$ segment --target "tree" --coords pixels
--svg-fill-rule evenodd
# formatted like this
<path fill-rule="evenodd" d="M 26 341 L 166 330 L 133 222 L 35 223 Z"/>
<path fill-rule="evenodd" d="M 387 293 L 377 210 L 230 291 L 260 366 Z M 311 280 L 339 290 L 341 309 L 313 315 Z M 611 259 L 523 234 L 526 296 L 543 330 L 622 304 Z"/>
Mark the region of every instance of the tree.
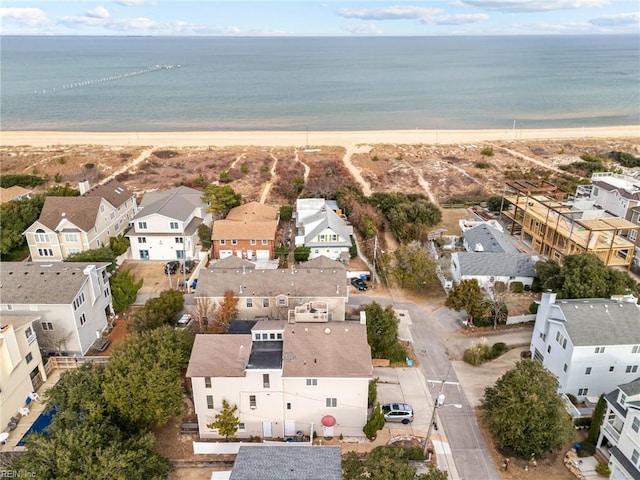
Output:
<path fill-rule="evenodd" d="M 357 480 L 365 478 L 364 475 L 365 471 L 363 462 L 358 456 L 357 452 L 350 451 L 343 457 L 342 462 L 342 476 L 343 480 Z"/>
<path fill-rule="evenodd" d="M 562 288 L 561 269 L 559 264 L 552 260 L 545 260 L 539 261 L 535 264 L 536 275 L 535 282 L 535 290 L 540 291 L 548 291 L 548 290 L 557 292 Z"/>
<path fill-rule="evenodd" d="M 207 250 L 211 248 L 212 242 L 212 229 L 203 223 L 199 225 L 198 230 L 198 236 L 203 248 Z"/>
<path fill-rule="evenodd" d="M 562 298 L 605 298 L 610 296 L 608 267 L 595 255 L 582 254 L 584 255 L 570 255 L 565 257 L 561 269 L 563 281 L 561 291 Z"/>
<path fill-rule="evenodd" d="M 204 297 L 196 297 L 195 302 L 191 310 L 193 316 L 198 322 L 200 332 L 205 332 L 210 321 L 215 318 L 216 306 L 214 302 L 210 298 Z"/>
<path fill-rule="evenodd" d="M 174 321 L 176 316 L 184 307 L 184 297 L 178 290 L 164 290 L 158 297 L 147 300 L 144 306 L 136 312 L 132 321 L 129 325 L 129 329 L 133 331 L 142 331 L 156 328 Z"/>
<path fill-rule="evenodd" d="M 294 253 L 294 260 L 297 262 L 304 262 L 308 260 L 310 256 L 312 250 L 308 247 L 303 246 L 299 246 L 295 248 Z"/>
<path fill-rule="evenodd" d="M 449 293 L 445 302 L 445 306 L 457 311 L 465 310 L 469 324 L 473 325 L 475 319 L 479 319 L 483 316 L 485 309 L 483 295 L 477 280 L 473 279 L 463 280 L 453 287 Z"/>
<path fill-rule="evenodd" d="M 489 211 L 494 212 L 500 212 L 503 202 L 503 197 L 501 196 L 490 196 L 487 200 L 487 207 Z"/>
<path fill-rule="evenodd" d="M 209 184 L 204 190 L 202 200 L 210 205 L 209 210 L 220 217 L 225 215 L 230 209 L 239 206 L 241 203 L 241 195 L 235 192 L 231 186 L 227 185 L 222 186 L 214 184 Z"/>
<path fill-rule="evenodd" d="M 364 307 L 367 321 L 367 339 L 371 349 L 372 358 L 390 358 L 397 344 L 398 324 L 399 323 L 392 306 L 388 305 L 384 310 L 376 301 Z"/>
<path fill-rule="evenodd" d="M 480 406 L 485 421 L 500 449 L 528 459 L 533 452 L 538 456 L 547 451 L 561 447 L 571 434 L 572 426 L 571 420 L 565 410 L 560 396 L 557 392 L 558 384 L 556 379 L 540 362 L 533 360 L 521 360 L 510 370 L 497 380 L 494 386 L 487 387 Z"/>
<path fill-rule="evenodd" d="M 293 207 L 289 205 L 284 205 L 280 207 L 279 212 L 280 220 L 284 221 L 288 221 L 291 220 L 293 213 Z"/>
<path fill-rule="evenodd" d="M 125 253 L 129 249 L 130 243 L 128 238 L 121 234 L 116 237 L 110 237 L 110 247 L 113 252 L 115 256 L 119 256 Z"/>
<path fill-rule="evenodd" d="M 222 399 L 222 408 L 220 412 L 215 415 L 215 421 L 210 424 L 207 424 L 207 427 L 213 429 L 217 429 L 219 434 L 224 436 L 226 441 L 228 441 L 229 437 L 233 437 L 238 429 L 239 423 L 239 419 L 236 415 L 237 405 L 231 406 L 226 399 Z"/>
<path fill-rule="evenodd" d="M 107 272 L 113 272 L 117 269 L 116 256 L 109 246 L 104 246 L 99 248 L 87 250 L 69 255 L 64 261 L 67 262 L 80 262 L 111 263 L 107 268 Z"/>
<path fill-rule="evenodd" d="M 368 473 L 368 478 L 372 480 L 415 480 L 416 469 L 407 462 L 407 454 L 409 450 L 401 447 L 375 447 L 366 459 L 365 466 Z"/>
<path fill-rule="evenodd" d="M 427 473 L 418 475 L 415 480 L 448 480 L 448 471 L 443 471 L 435 467 L 431 467 Z"/>
<path fill-rule="evenodd" d="M 193 339 L 183 331 L 176 330 L 169 326 L 132 334 L 126 341 L 117 345 L 115 350 L 111 355 L 105 371 L 104 397 L 109 408 L 117 412 L 128 424 L 143 428 L 162 425 L 181 411 L 183 390 L 181 372 L 187 366 Z"/>
<path fill-rule="evenodd" d="M 45 195 L 49 196 L 53 196 L 72 197 L 80 196 L 80 191 L 77 189 L 71 187 L 69 181 L 63 185 L 57 185 L 47 188 Z"/>
<path fill-rule="evenodd" d="M 388 215 L 391 231 L 402 241 L 421 240 L 426 227 L 430 227 L 439 223 L 442 218 L 441 212 L 436 205 L 425 199 L 418 199 L 418 200 L 404 202 L 392 208 Z"/>
<path fill-rule="evenodd" d="M 599 437 L 601 427 L 604 420 L 604 416 L 606 411 L 606 401 L 603 394 L 601 395 L 592 413 L 591 423 L 588 436 L 588 441 L 595 445 Z"/>
<path fill-rule="evenodd" d="M 114 273 L 110 280 L 110 285 L 112 296 L 112 301 L 114 310 L 117 314 L 123 311 L 135 302 L 138 292 L 143 284 L 143 278 L 138 281 L 129 268 Z"/>
<path fill-rule="evenodd" d="M 371 440 L 375 439 L 378 431 L 384 428 L 385 423 L 385 419 L 380 404 L 377 404 L 373 411 L 371 416 L 363 428 L 363 431 L 367 438 Z"/>
<path fill-rule="evenodd" d="M 425 290 L 427 285 L 437 278 L 436 273 L 436 262 L 431 258 L 427 252 L 418 245 L 410 245 L 402 244 L 393 252 L 394 258 L 394 262 L 391 273 L 401 288 L 405 288 L 420 292 Z"/>
<path fill-rule="evenodd" d="M 238 314 L 238 306 L 239 299 L 237 298 L 232 290 L 225 291 L 223 300 L 220 305 L 215 314 L 216 320 L 215 324 L 211 328 L 212 333 L 227 333 L 231 322 L 237 318 Z"/>
<path fill-rule="evenodd" d="M 3 203 L 0 207 L 0 254 L 4 255 L 27 244 L 23 232 L 38 219 L 43 208 L 45 196 L 41 195 L 36 195 L 31 198 L 26 198 Z"/>

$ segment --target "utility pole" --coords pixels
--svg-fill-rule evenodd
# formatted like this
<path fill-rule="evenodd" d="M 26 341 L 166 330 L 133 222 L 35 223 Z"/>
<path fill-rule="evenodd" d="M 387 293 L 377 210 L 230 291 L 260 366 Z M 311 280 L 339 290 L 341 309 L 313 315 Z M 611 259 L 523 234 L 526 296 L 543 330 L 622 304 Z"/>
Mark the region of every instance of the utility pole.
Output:
<path fill-rule="evenodd" d="M 375 235 L 374 240 L 373 264 L 372 281 L 372 289 L 374 288 L 376 273 L 377 275 L 376 268 L 376 262 L 378 246 L 378 240 L 377 235 Z"/>
<path fill-rule="evenodd" d="M 432 411 L 431 420 L 425 441 L 424 453 L 425 457 L 431 458 L 431 452 L 429 452 L 429 445 L 432 432 L 435 426 L 436 431 L 437 429 L 437 408 L 444 405 L 445 396 L 442 392 L 445 384 L 445 379 L 443 379 L 441 383 L 440 391 L 438 396 L 434 403 Z"/>

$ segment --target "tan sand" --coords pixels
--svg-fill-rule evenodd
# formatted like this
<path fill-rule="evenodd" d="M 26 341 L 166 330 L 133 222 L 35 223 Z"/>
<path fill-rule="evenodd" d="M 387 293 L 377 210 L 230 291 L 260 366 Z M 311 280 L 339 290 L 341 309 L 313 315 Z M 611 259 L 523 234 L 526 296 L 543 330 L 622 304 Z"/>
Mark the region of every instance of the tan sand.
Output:
<path fill-rule="evenodd" d="M 226 132 L 222 131 L 202 132 L 68 132 L 46 131 L 3 131 L 0 136 L 0 145 L 5 146 L 27 145 L 36 146 L 86 144 L 124 146 L 128 145 L 179 146 L 226 146 L 245 145 L 268 146 L 305 146 L 307 142 L 311 146 L 329 145 L 344 146 L 363 144 L 447 144 L 507 140 L 527 140 L 577 138 L 640 138 L 640 125 L 627 126 L 582 128 L 479 130 L 416 130 L 362 131 L 289 131 L 283 132 L 260 131 Z"/>

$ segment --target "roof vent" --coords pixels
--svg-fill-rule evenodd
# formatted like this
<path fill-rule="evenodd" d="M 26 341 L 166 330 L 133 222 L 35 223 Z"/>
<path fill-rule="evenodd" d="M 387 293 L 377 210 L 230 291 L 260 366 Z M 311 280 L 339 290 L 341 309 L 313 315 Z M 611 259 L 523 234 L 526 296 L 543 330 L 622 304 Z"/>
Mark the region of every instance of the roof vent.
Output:
<path fill-rule="evenodd" d="M 328 335 L 329 334 L 331 333 L 331 329 L 328 327 L 327 326 L 324 330 L 323 329 L 324 333 Z"/>

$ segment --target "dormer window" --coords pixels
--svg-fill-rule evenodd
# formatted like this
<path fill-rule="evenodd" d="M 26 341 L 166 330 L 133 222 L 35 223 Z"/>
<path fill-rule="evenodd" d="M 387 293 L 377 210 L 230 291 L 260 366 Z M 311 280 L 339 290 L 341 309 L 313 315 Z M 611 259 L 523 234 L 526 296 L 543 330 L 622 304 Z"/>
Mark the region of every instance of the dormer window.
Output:
<path fill-rule="evenodd" d="M 626 394 L 622 393 L 620 393 L 619 402 L 622 406 L 626 402 L 626 398 L 627 398 Z"/>

